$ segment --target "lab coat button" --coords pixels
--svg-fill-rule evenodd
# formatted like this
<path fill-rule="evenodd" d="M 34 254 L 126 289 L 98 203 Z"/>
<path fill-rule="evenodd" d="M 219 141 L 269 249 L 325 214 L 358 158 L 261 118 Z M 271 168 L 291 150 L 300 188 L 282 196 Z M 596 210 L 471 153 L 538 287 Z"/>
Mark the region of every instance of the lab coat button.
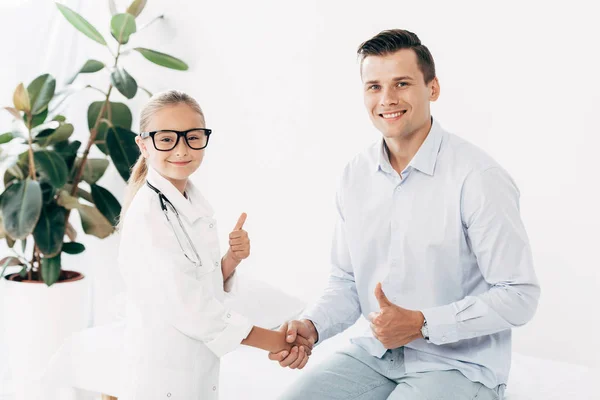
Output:
<path fill-rule="evenodd" d="M 167 393 L 167 397 L 171 397 L 171 393 Z"/>
<path fill-rule="evenodd" d="M 231 314 L 229 312 L 226 316 L 227 318 L 231 318 Z"/>
<path fill-rule="evenodd" d="M 215 391 L 216 391 L 217 387 L 216 389 L 216 386 L 213 386 L 212 390 Z"/>
<path fill-rule="evenodd" d="M 213 228 L 214 225 L 211 223 L 209 226 L 209 228 Z"/>
<path fill-rule="evenodd" d="M 441 338 L 442 342 L 446 342 L 447 340 L 446 336 L 444 336 Z"/>
<path fill-rule="evenodd" d="M 217 262 L 219 261 L 215 262 L 215 266 L 219 267 L 217 266 L 219 266 L 219 262 Z"/>

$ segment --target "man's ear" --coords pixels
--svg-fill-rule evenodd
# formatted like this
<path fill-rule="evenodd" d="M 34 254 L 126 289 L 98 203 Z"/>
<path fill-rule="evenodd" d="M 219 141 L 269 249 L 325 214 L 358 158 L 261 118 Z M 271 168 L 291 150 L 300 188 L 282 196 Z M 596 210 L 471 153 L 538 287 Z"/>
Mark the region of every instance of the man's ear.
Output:
<path fill-rule="evenodd" d="M 429 86 L 430 93 L 429 100 L 431 101 L 435 101 L 439 98 L 440 92 L 440 86 L 439 81 L 437 77 L 434 77 L 428 86 Z"/>

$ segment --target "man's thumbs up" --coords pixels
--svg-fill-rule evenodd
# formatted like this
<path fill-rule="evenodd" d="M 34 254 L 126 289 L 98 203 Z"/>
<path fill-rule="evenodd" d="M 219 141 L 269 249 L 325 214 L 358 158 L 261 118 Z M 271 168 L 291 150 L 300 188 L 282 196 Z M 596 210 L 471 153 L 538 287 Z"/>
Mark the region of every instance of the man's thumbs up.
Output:
<path fill-rule="evenodd" d="M 376 285 L 376 287 L 374 292 L 376 297 L 377 299 L 381 310 L 385 307 L 388 307 L 393 305 L 393 304 L 386 296 L 382 289 L 382 286 L 380 282 Z"/>

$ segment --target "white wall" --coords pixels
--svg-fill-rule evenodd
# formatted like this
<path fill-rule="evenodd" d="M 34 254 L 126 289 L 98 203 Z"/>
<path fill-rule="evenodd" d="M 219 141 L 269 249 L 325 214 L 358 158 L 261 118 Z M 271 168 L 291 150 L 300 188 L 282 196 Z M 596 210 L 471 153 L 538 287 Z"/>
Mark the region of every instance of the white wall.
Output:
<path fill-rule="evenodd" d="M 538 313 L 529 325 L 515 331 L 515 349 L 521 353 L 600 367 L 600 351 L 593 340 L 600 335 L 598 306 L 600 298 L 599 262 L 595 251 L 600 238 L 598 169 L 599 130 L 592 113 L 600 107 L 598 36 L 593 2 L 508 1 L 491 2 L 307 1 L 200 2 L 152 0 L 140 18 L 143 22 L 162 12 L 168 17 L 133 38 L 132 44 L 163 50 L 186 60 L 192 68 L 185 73 L 154 67 L 136 54 L 122 60 L 132 74 L 153 92 L 178 87 L 197 97 L 207 114 L 207 125 L 215 132 L 197 180 L 215 207 L 224 239 L 242 210 L 250 214 L 246 226 L 252 240 L 252 258 L 239 268 L 311 302 L 325 286 L 334 213 L 333 198 L 337 178 L 346 161 L 380 136 L 364 112 L 355 50 L 360 43 L 384 29 L 400 27 L 415 31 L 434 54 L 443 94 L 433 108 L 434 116 L 449 130 L 481 146 L 509 170 L 522 190 L 522 214 L 531 239 L 536 266 L 543 290 Z M 39 72 L 49 70 L 62 80 L 89 57 L 99 58 L 104 49 L 71 29 L 49 1 L 29 0 L 19 9 L 0 9 L 3 60 L 0 64 L 0 104 L 9 105 L 15 84 L 33 79 Z M 104 242 L 85 237 L 88 252 L 67 262 L 95 277 L 96 321 L 106 320 L 111 296 L 123 287 L 115 276 L 116 237 Z M 107 38 L 109 13 L 106 2 L 87 1 L 77 7 Z M 85 106 L 97 95 L 90 93 L 77 98 L 67 113 L 80 127 L 76 134 L 85 138 Z M 113 169 L 100 182 L 121 196 L 123 184 Z M 141 105 L 146 98 L 142 92 L 130 104 Z M 0 126 L 8 127 L 8 114 L 0 116 Z M 27 19 L 38 23 L 23 24 L 26 11 L 35 14 Z"/>

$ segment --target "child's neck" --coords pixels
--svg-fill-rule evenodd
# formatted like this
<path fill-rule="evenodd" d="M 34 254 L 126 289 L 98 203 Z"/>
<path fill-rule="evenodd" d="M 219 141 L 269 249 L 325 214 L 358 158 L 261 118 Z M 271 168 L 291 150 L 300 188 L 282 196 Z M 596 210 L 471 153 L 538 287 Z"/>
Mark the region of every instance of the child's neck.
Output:
<path fill-rule="evenodd" d="M 186 189 L 188 179 L 187 178 L 183 180 L 178 180 L 168 179 L 177 189 L 181 194 L 185 196 L 185 187 Z"/>

